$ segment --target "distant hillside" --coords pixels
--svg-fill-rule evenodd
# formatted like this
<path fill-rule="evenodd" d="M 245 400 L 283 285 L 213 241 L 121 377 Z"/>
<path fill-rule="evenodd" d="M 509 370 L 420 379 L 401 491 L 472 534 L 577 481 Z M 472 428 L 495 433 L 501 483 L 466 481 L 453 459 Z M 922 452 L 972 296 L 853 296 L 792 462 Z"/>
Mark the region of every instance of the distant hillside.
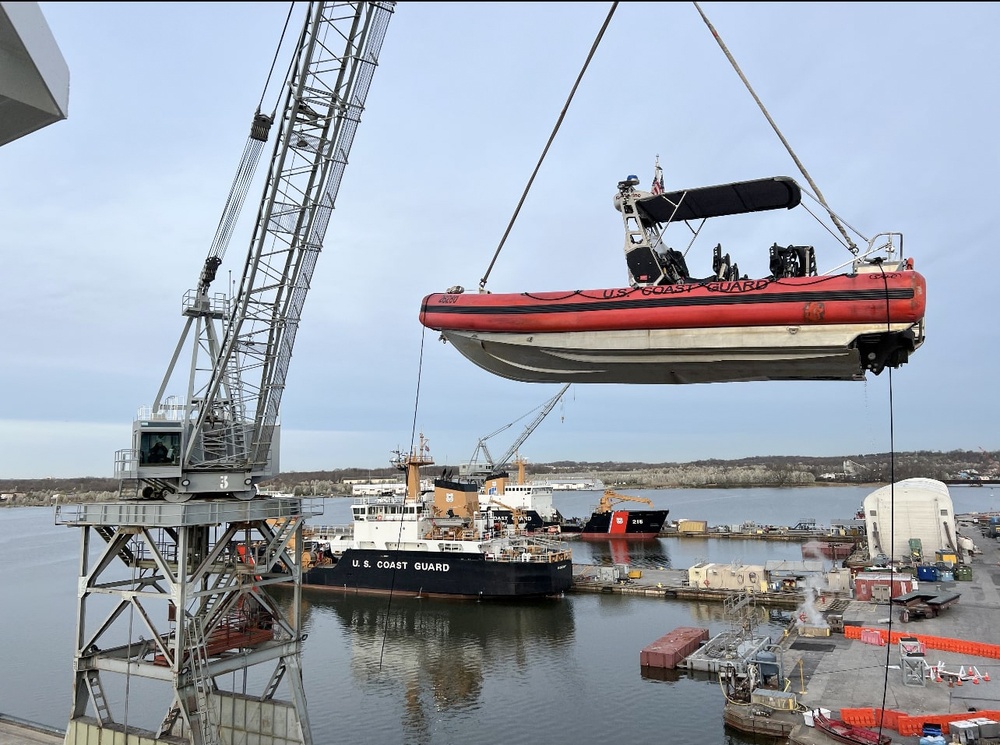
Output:
<path fill-rule="evenodd" d="M 918 451 L 894 454 L 862 454 L 834 457 L 790 456 L 763 456 L 731 460 L 713 459 L 683 463 L 599 462 L 560 461 L 542 464 L 527 464 L 530 478 L 556 478 L 569 475 L 582 475 L 599 479 L 609 486 L 629 488 L 794 486 L 821 483 L 887 483 L 913 477 L 924 477 L 947 481 L 984 477 L 1000 478 L 1000 454 L 981 451 Z M 34 505 L 61 502 L 103 501 L 117 499 L 118 483 L 115 479 L 78 478 L 74 479 L 0 479 L 0 505 Z M 351 468 L 324 471 L 283 473 L 260 486 L 270 490 L 305 496 L 350 494 L 350 485 L 345 481 L 401 477 L 398 470 L 388 467 L 383 469 Z M 458 468 L 458 464 L 440 464 L 428 470 L 429 474 Z"/>

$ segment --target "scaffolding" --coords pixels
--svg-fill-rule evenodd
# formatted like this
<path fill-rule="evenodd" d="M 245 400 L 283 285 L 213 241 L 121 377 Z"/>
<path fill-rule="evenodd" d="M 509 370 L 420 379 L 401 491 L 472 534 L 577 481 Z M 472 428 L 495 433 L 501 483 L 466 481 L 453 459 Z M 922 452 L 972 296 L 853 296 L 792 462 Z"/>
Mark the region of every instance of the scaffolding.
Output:
<path fill-rule="evenodd" d="M 58 506 L 55 523 L 81 528 L 72 708 L 65 744 L 101 742 L 107 730 L 125 734 L 129 745 L 162 742 L 219 745 L 254 742 L 264 745 L 312 745 L 300 664 L 303 635 L 300 611 L 302 566 L 295 555 L 305 518 L 322 513 L 322 507 L 287 498 L 259 498 L 251 501 L 210 500 L 176 503 L 139 501 Z"/>

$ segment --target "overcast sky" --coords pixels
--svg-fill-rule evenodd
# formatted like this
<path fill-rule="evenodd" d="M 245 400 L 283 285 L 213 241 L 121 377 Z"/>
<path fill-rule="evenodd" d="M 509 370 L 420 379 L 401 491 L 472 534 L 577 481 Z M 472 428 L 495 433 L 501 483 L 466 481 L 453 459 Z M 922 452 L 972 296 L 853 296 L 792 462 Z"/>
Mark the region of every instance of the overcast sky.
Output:
<path fill-rule="evenodd" d="M 680 386 L 575 385 L 519 450 L 530 461 L 681 461 L 766 455 L 841 455 L 910 450 L 1000 449 L 996 285 L 1000 276 L 997 136 L 1000 5 L 993 3 L 705 3 L 701 6 L 831 207 L 865 236 L 896 230 L 928 285 L 927 342 L 903 367 L 860 382 L 733 383 Z M 154 397 L 182 327 L 180 297 L 195 285 L 232 181 L 289 5 L 280 3 L 44 3 L 39 4 L 68 63 L 71 83 L 69 118 L 0 148 L 3 277 L 0 436 L 0 478 L 112 476 L 114 450 L 129 447 L 132 419 Z M 502 454 L 561 386 L 507 381 L 476 367 L 417 321 L 422 296 L 459 284 L 473 291 L 484 275 L 611 5 L 606 3 L 408 3 L 396 6 L 305 309 L 282 402 L 282 471 L 386 466 L 392 449 L 409 447 L 415 431 L 426 434 L 435 462 L 455 464 L 472 456 L 479 438 L 513 424 L 487 442 L 493 455 Z M 627 283 L 621 219 L 611 204 L 617 181 L 634 172 L 648 189 L 658 154 L 668 190 L 784 174 L 806 182 L 691 3 L 619 4 L 489 278 L 488 290 L 510 292 L 622 287 Z M 687 254 L 692 274 L 708 274 L 717 241 L 750 277 L 766 276 L 769 245 L 814 244 L 821 273 L 851 258 L 823 227 L 776 213 L 719 220 L 718 232 Z M 250 239 L 249 227 L 235 236 L 220 275 L 239 275 Z M 262 187 L 258 177 L 245 210 L 254 216 Z M 296 34 L 304 7 L 293 11 Z"/>

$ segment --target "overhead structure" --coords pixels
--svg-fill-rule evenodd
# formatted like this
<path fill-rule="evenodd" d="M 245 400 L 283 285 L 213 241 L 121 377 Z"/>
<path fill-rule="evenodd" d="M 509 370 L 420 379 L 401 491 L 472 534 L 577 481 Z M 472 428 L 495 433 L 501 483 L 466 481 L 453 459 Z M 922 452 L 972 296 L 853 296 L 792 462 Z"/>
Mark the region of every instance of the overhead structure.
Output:
<path fill-rule="evenodd" d="M 567 383 L 563 385 L 559 392 L 545 403 L 536 417 L 515 440 L 501 458 L 494 460 L 486 444 L 487 440 L 514 425 L 513 421 L 479 440 L 476 448 L 469 462 L 459 466 L 460 475 L 475 479 L 487 479 L 510 466 L 514 461 L 519 448 L 541 423 L 561 399 L 571 385 Z M 479 460 L 482 454 L 483 460 Z"/>
<path fill-rule="evenodd" d="M 302 545 L 303 520 L 323 510 L 294 499 L 202 500 L 180 504 L 129 501 L 58 506 L 55 522 L 82 530 L 72 704 L 65 743 L 126 742 L 147 745 L 158 742 L 221 745 L 254 742 L 270 745 L 313 743 L 302 681 L 301 569 L 294 548 Z M 288 601 L 278 602 L 268 587 L 289 581 L 290 571 L 294 582 Z"/>
<path fill-rule="evenodd" d="M 594 511 L 597 513 L 606 513 L 611 511 L 615 505 L 625 502 L 633 502 L 645 504 L 650 507 L 653 507 L 653 502 L 648 498 L 624 495 L 618 493 L 610 489 L 606 489 L 602 495 L 597 506 Z"/>
<path fill-rule="evenodd" d="M 68 114 L 70 76 L 68 66 L 37 2 L 0 2 L 0 57 L 2 61 L 2 73 L 0 77 L 0 146 L 4 145 L 67 118 Z"/>
<path fill-rule="evenodd" d="M 116 452 L 115 471 L 120 483 L 120 502 L 74 506 L 57 513 L 58 523 L 82 528 L 72 708 L 66 743 L 102 742 L 219 744 L 312 745 L 299 655 L 304 641 L 300 612 L 302 523 L 321 510 L 296 499 L 258 494 L 257 483 L 278 472 L 278 412 L 298 325 L 394 3 L 308 3 L 279 108 L 272 114 L 257 112 L 231 193 L 196 287 L 183 298 L 185 325 L 155 399 L 133 424 L 132 447 Z M 272 124 L 277 122 L 277 135 L 250 245 L 235 297 L 209 293 Z M 272 584 L 291 585 L 290 605 L 276 601 Z M 176 366 L 184 393 L 167 396 Z M 154 695 L 164 698 L 162 706 L 150 705 Z"/>
<path fill-rule="evenodd" d="M 664 231 L 675 223 L 797 207 L 801 198 L 801 188 L 790 177 L 777 177 L 655 194 L 637 190 L 638 178 L 631 176 L 619 182 L 613 203 L 623 217 L 629 286 L 599 289 L 511 293 L 465 293 L 460 286 L 424 297 L 419 320 L 475 364 L 500 377 L 527 382 L 674 384 L 790 380 L 864 380 L 866 373 L 902 366 L 924 341 L 926 279 L 914 270 L 912 260 L 897 255 L 903 244 L 899 233 L 881 233 L 839 273 L 818 274 L 814 247 L 805 245 L 771 246 L 769 254 L 770 276 L 753 279 L 740 273 L 737 265 L 719 244 L 713 249 L 712 272 L 708 277 L 691 277 L 684 254 L 664 244 Z"/>

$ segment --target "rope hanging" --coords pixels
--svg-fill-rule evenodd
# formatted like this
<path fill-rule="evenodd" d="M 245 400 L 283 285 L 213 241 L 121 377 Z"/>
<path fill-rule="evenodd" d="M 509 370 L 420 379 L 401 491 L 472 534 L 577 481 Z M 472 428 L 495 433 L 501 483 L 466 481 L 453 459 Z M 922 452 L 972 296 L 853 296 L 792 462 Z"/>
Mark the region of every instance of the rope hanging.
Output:
<path fill-rule="evenodd" d="M 479 290 L 483 294 L 490 273 L 521 209 L 534 180 L 549 149 L 560 127 L 583 76 L 592 59 L 619 3 L 614 2 L 593 44 L 591 49 L 566 101 L 551 134 L 533 171 L 490 263 L 487 270 L 480 281 Z"/>
<path fill-rule="evenodd" d="M 859 250 L 836 215 L 829 207 L 819 189 L 798 158 L 757 95 L 716 30 L 702 10 L 698 2 L 693 2 L 695 7 L 749 92 L 754 99 L 800 171 L 806 179 L 815 194 L 817 199 L 826 210 L 831 219 L 841 233 L 852 253 L 857 255 Z"/>

